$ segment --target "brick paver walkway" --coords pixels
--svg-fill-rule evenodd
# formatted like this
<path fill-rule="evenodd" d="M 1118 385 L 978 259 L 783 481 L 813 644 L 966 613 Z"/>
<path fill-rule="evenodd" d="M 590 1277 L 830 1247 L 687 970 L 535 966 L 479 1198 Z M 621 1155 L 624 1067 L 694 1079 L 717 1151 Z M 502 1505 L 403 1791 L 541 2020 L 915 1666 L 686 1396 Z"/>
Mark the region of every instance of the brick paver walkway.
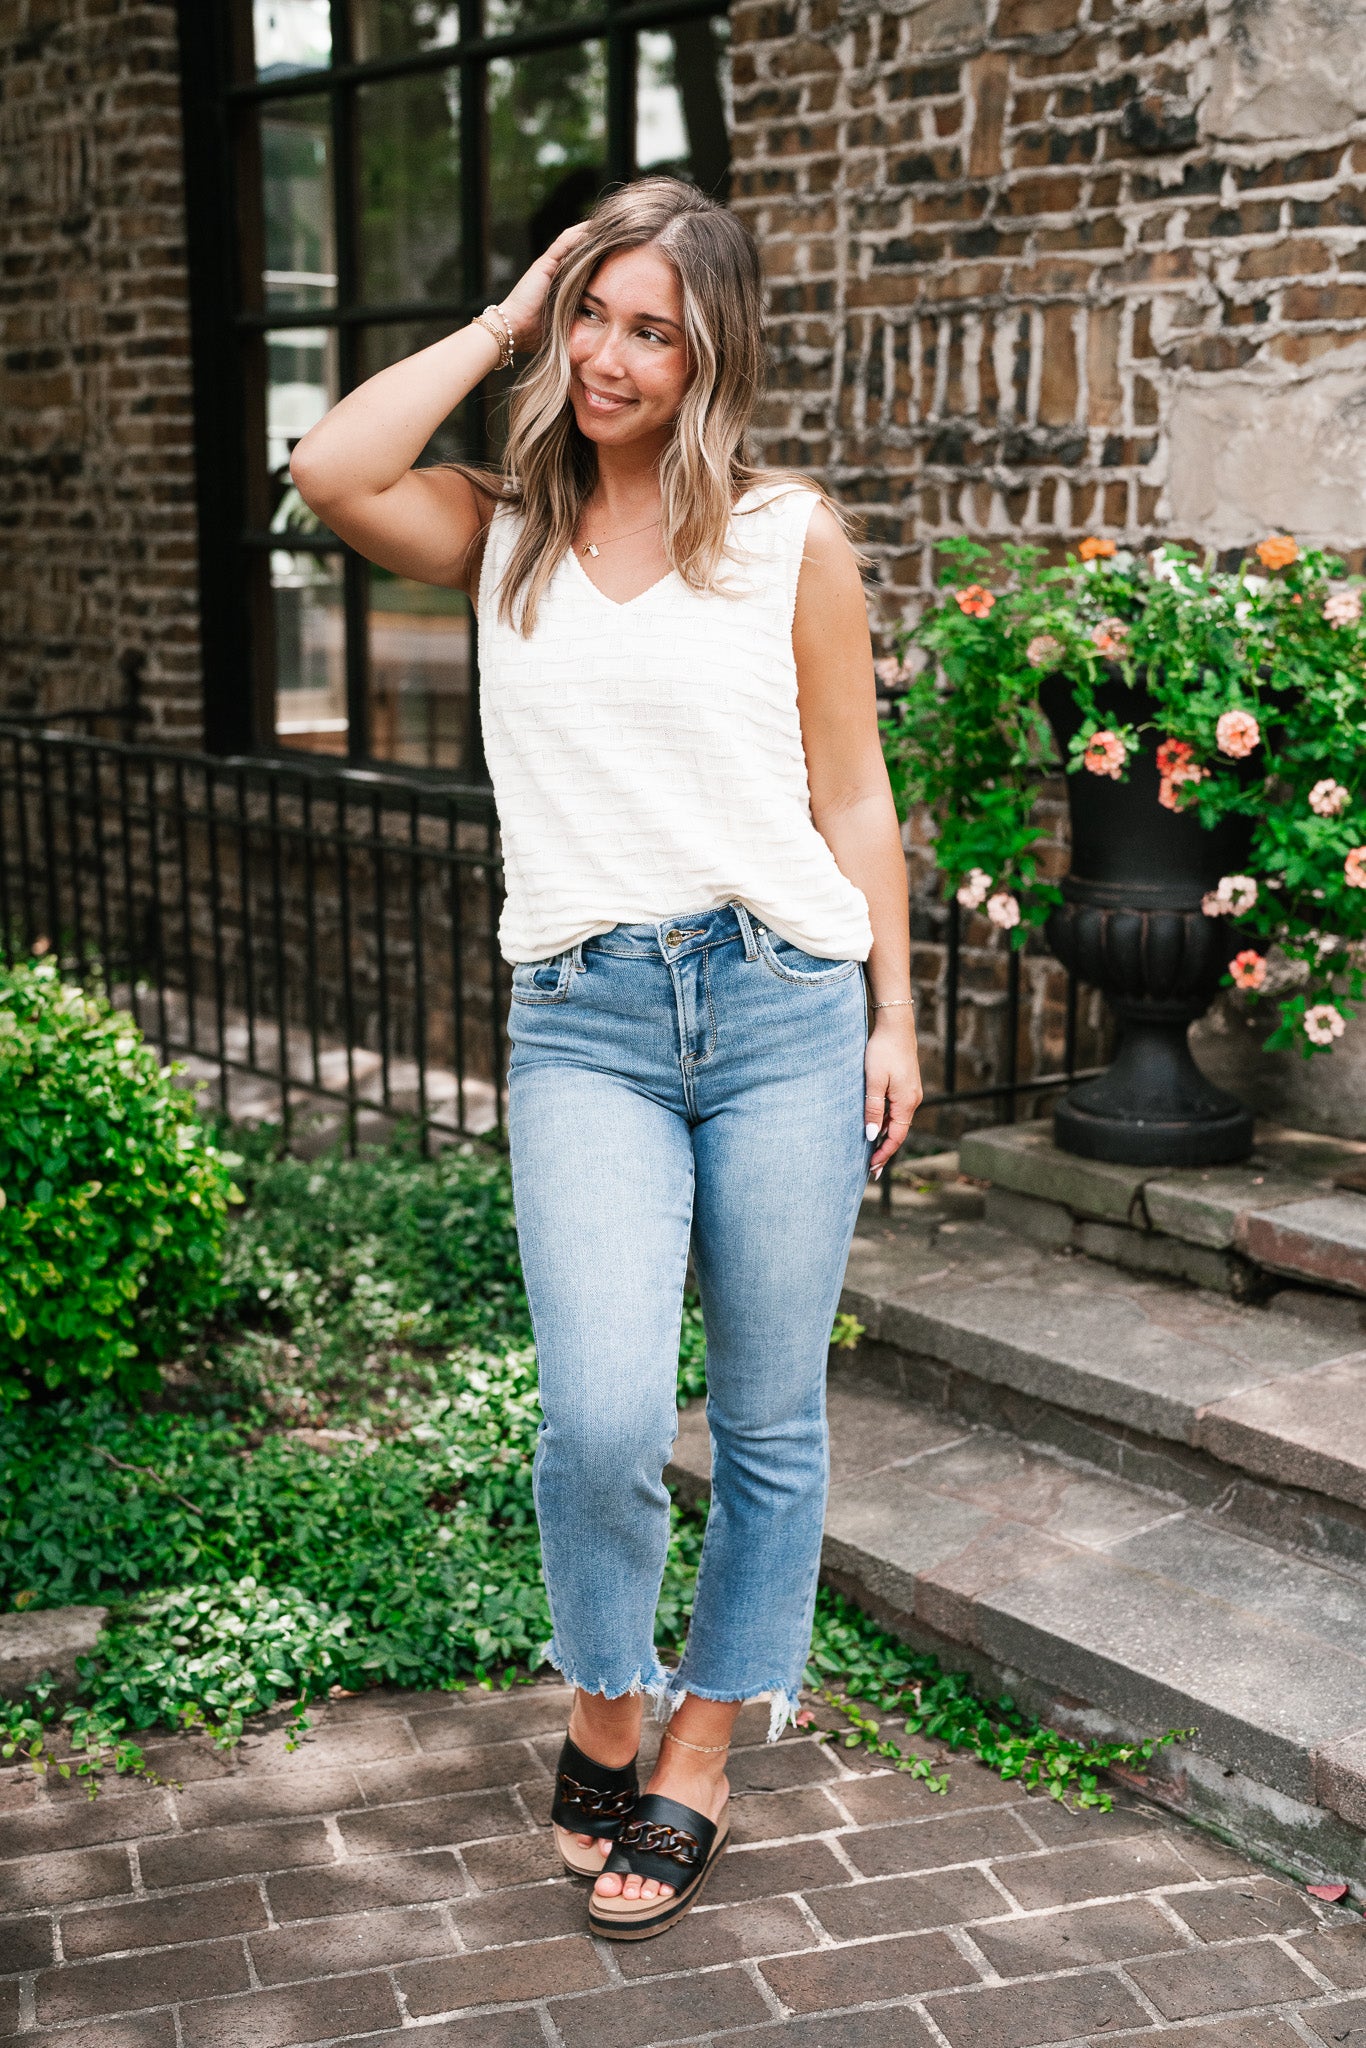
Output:
<path fill-rule="evenodd" d="M 376 1694 L 331 1703 L 303 1749 L 288 1756 L 279 1731 L 253 1737 L 230 1763 L 192 1741 L 157 1744 L 155 1761 L 181 1788 L 114 1787 L 93 1804 L 71 1788 L 38 1789 L 12 1772 L 0 1777 L 0 2036 L 65 2048 L 296 2048 L 296 2044 L 413 2042 L 413 2048 L 620 2048 L 717 2039 L 731 2048 L 1011 2048 L 1159 2040 L 1176 2048 L 1366 2048 L 1366 1927 L 1358 1914 L 1316 1909 L 1303 1893 L 1158 1813 L 1132 1805 L 1107 1816 L 1074 1816 L 956 1761 L 948 1797 L 793 1733 L 772 1749 L 759 1742 L 766 1709 L 748 1709 L 734 1763 L 734 1838 L 701 1906 L 678 1929 L 645 1945 L 594 1944 L 584 1933 L 585 1887 L 562 1876 L 545 1822 L 567 1694 L 548 1684 L 490 1697 Z"/>

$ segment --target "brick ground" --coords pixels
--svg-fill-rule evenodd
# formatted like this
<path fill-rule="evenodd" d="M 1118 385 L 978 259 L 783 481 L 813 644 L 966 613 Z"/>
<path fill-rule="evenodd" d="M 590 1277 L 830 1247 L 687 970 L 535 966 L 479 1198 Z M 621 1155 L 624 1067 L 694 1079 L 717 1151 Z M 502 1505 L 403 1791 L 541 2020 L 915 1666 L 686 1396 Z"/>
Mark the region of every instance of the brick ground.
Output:
<path fill-rule="evenodd" d="M 298 2044 L 416 2040 L 422 2048 L 624 2048 L 713 2039 L 753 2048 L 1017 2048 L 1156 2040 L 1186 2048 L 1366 2048 L 1366 1930 L 1359 1916 L 1325 1909 L 1201 1835 L 1131 1801 L 1111 1815 L 1073 1816 L 957 1761 L 946 1798 L 792 1732 L 773 1750 L 760 1742 L 766 1708 L 747 1711 L 734 1761 L 734 1840 L 701 1906 L 673 1933 L 641 1946 L 595 1944 L 584 1932 L 585 1888 L 562 1875 L 545 1822 L 566 1694 L 552 1683 L 497 1696 L 372 1695 L 330 1704 L 303 1749 L 289 1756 L 279 1730 L 253 1737 L 230 1763 L 190 1740 L 156 1744 L 152 1759 L 175 1786 L 112 1788 L 93 1805 L 71 1787 L 42 1788 L 10 1771 L 0 1784 L 0 2038 L 61 2048 L 298 2048 Z"/>

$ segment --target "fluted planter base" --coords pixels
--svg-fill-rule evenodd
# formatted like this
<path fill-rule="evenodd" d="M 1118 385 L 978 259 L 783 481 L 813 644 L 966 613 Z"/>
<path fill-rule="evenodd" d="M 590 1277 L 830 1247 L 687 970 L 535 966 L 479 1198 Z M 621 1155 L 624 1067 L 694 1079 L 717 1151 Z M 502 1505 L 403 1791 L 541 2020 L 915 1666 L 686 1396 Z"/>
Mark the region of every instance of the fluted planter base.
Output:
<path fill-rule="evenodd" d="M 1190 1167 L 1237 1163 L 1249 1156 L 1253 1138 L 1253 1116 L 1234 1098 L 1210 1082 L 1196 1064 L 1187 1045 L 1188 1019 L 1130 1016 L 1121 1019 L 1122 1036 L 1116 1059 L 1103 1075 L 1073 1088 L 1054 1113 L 1055 1140 L 1061 1149 L 1086 1158 L 1124 1165 Z"/>
<path fill-rule="evenodd" d="M 1054 1114 L 1055 1139 L 1061 1149 L 1095 1160 L 1134 1166 L 1200 1167 L 1237 1163 L 1251 1151 L 1254 1121 L 1249 1110 L 1202 1074 L 1187 1045 L 1188 1028 L 1209 1007 L 1239 943 L 1227 919 L 1204 915 L 1203 899 L 1222 877 L 1243 870 L 1250 849 L 1251 820 L 1236 814 L 1205 830 L 1194 813 L 1162 806 L 1155 740 L 1146 734 L 1121 783 L 1083 771 L 1067 776 L 1073 862 L 1046 928 L 1049 945 L 1080 982 L 1102 990 L 1120 1025 L 1116 1060 L 1104 1074 L 1073 1087 Z M 1100 693 L 1101 712 L 1116 725 L 1149 720 L 1153 705 L 1145 686 L 1126 687 L 1117 674 Z M 1064 755 L 1082 720 L 1069 684 L 1052 676 L 1039 693 Z"/>

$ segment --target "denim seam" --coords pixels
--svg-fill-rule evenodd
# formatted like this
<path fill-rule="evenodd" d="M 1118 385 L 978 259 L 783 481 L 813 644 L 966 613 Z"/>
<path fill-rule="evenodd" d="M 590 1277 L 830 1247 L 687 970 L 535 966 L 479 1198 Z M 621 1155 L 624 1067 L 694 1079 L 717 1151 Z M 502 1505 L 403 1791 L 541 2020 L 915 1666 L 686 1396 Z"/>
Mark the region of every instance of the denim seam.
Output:
<path fill-rule="evenodd" d="M 713 1057 L 717 1044 L 717 1023 L 711 983 L 709 955 L 711 946 L 702 947 L 702 981 L 706 1004 L 708 1037 L 706 1050 L 698 1055 L 687 1054 L 687 1063 L 690 1070 L 694 1071 Z"/>
<path fill-rule="evenodd" d="M 759 940 L 759 953 L 764 965 L 778 978 L 786 982 L 808 987 L 825 988 L 853 978 L 861 963 L 853 960 L 816 974 L 797 973 L 784 968 L 769 944 L 766 935 Z"/>

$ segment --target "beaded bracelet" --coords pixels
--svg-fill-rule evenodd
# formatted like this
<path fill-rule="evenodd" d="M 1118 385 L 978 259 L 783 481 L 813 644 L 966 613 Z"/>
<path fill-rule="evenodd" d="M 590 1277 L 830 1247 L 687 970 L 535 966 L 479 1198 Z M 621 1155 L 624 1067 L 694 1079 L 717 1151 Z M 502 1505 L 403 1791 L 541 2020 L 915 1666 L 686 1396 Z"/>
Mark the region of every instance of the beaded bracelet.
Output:
<path fill-rule="evenodd" d="M 896 999 L 872 1003 L 872 1008 L 876 1010 L 886 1007 L 914 1007 L 913 999 Z"/>
<path fill-rule="evenodd" d="M 514 338 L 510 323 L 500 307 L 495 304 L 491 304 L 474 317 L 474 324 L 481 324 L 497 343 L 500 354 L 499 368 L 505 370 L 512 366 L 514 355 Z"/>

